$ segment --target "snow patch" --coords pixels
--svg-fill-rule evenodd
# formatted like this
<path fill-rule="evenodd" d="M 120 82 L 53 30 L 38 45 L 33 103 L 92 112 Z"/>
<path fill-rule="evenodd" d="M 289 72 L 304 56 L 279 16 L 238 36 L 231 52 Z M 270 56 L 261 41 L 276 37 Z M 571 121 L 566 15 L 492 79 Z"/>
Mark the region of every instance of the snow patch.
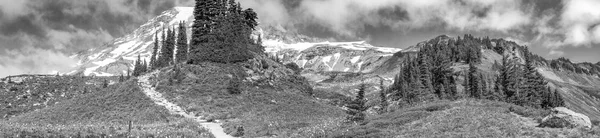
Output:
<path fill-rule="evenodd" d="M 363 62 L 362 61 L 357 64 L 358 68 L 357 67 L 357 72 L 361 72 L 360 71 L 362 67 Z"/>
<path fill-rule="evenodd" d="M 543 76 L 549 79 L 554 80 L 560 82 L 564 82 L 564 80 L 563 80 L 553 72 L 552 71 L 548 71 L 547 69 L 538 68 L 537 71 Z"/>
<path fill-rule="evenodd" d="M 357 60 L 359 60 L 361 56 L 356 56 L 351 59 L 351 63 L 353 64 L 357 62 L 359 61 Z"/>
<path fill-rule="evenodd" d="M 187 21 L 191 16 L 192 18 L 193 14 L 194 7 L 175 7 L 175 8 L 178 12 L 176 16 L 172 20 L 170 23 L 171 24 L 178 23 L 180 21 Z"/>
<path fill-rule="evenodd" d="M 285 49 L 290 49 L 298 51 L 303 51 L 307 49 L 318 45 L 321 46 L 325 45 L 326 46 L 339 47 L 352 50 L 367 50 L 371 49 L 376 50 L 382 52 L 391 53 L 395 53 L 401 51 L 401 49 L 393 48 L 380 47 L 376 47 L 366 43 L 365 41 L 347 42 L 328 42 L 330 41 L 315 43 L 308 43 L 304 42 L 291 44 L 287 44 L 279 40 L 274 40 L 268 39 L 270 40 L 263 40 L 263 45 L 265 46 L 265 50 L 268 52 L 276 52 Z"/>
<path fill-rule="evenodd" d="M 322 58 L 322 62 L 324 63 L 328 63 L 331 59 L 332 56 L 326 56 Z"/>

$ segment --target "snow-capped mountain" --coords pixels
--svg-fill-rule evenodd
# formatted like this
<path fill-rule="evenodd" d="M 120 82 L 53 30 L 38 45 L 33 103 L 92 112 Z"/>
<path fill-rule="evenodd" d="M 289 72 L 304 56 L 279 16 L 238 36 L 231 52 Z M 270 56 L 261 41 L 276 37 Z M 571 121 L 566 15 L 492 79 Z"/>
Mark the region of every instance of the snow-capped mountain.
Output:
<path fill-rule="evenodd" d="M 141 26 L 133 32 L 123 37 L 116 39 L 102 47 L 80 52 L 72 57 L 78 59 L 79 62 L 76 68 L 67 74 L 78 74 L 102 76 L 110 76 L 124 74 L 129 70 L 133 70 L 133 64 L 138 55 L 143 59 L 149 61 L 154 43 L 154 37 L 157 32 L 159 37 L 162 35 L 162 29 L 175 26 L 181 21 L 185 21 L 191 25 L 193 11 L 193 7 L 177 7 L 175 8 L 164 12 Z"/>
<path fill-rule="evenodd" d="M 303 68 L 318 71 L 366 72 L 372 70 L 377 64 L 386 60 L 401 49 L 379 47 L 373 46 L 363 41 L 355 42 L 331 42 L 328 40 L 310 37 L 289 31 L 280 26 L 261 26 L 254 31 L 255 37 L 260 35 L 267 53 L 278 56 L 285 62 L 294 62 Z M 101 76 L 110 76 L 124 74 L 133 69 L 133 64 L 138 55 L 143 59 L 148 61 L 151 54 L 154 43 L 154 36 L 157 31 L 160 38 L 161 34 L 160 30 L 177 25 L 181 21 L 186 21 L 191 28 L 193 20 L 193 7 L 176 7 L 176 8 L 166 11 L 142 25 L 132 33 L 120 38 L 118 38 L 102 47 L 81 52 L 71 57 L 79 60 L 78 64 L 73 71 L 67 74 L 77 74 Z M 189 36 L 192 30 L 187 30 Z"/>

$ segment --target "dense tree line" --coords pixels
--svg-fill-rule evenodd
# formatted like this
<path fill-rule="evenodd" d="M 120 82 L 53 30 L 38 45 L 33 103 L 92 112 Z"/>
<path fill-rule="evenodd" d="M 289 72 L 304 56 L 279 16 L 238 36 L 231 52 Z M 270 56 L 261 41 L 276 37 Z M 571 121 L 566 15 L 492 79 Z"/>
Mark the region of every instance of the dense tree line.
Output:
<path fill-rule="evenodd" d="M 404 62 L 402 65 L 400 73 L 396 75 L 393 83 L 388 90 L 388 93 L 392 93 L 392 100 L 401 100 L 407 103 L 411 103 L 441 99 L 449 99 L 451 100 L 463 97 L 494 100 L 508 102 L 519 105 L 540 108 L 547 108 L 551 107 L 564 106 L 564 101 L 558 92 L 550 90 L 542 75 L 537 72 L 536 63 L 540 63 L 539 56 L 534 55 L 525 47 L 513 47 L 513 49 L 499 45 L 498 40 L 491 40 L 488 38 L 475 38 L 470 35 L 465 35 L 461 40 L 460 36 L 457 40 L 445 37 L 439 37 L 429 41 L 420 47 L 420 51 L 414 54 L 407 54 Z M 489 75 L 480 71 L 476 66 L 481 63 L 482 54 L 480 49 L 489 49 L 500 53 L 503 57 L 500 63 L 495 63 L 492 70 L 498 72 L 494 75 Z M 462 73 L 455 73 L 451 66 L 455 62 L 463 62 L 468 65 L 468 69 Z M 524 63 L 517 62 L 517 56 L 505 54 L 507 50 L 518 51 L 521 53 Z M 461 75 L 464 79 L 462 85 L 464 88 L 464 94 L 460 95 L 457 90 L 458 85 L 456 80 Z M 496 45 L 491 43 L 496 41 Z"/>
<path fill-rule="evenodd" d="M 443 40 L 439 37 L 426 43 L 415 56 L 412 54 L 407 54 L 406 59 L 401 68 L 401 72 L 396 76 L 394 81 L 390 88 L 388 88 L 388 93 L 392 94 L 394 100 L 402 99 L 409 103 L 424 101 L 429 101 L 439 99 L 454 99 L 457 95 L 456 83 L 452 73 L 454 72 L 450 67 L 454 61 L 459 60 L 469 62 L 473 61 L 456 54 L 458 49 L 471 49 L 469 48 L 463 48 L 463 41 L 454 41 L 451 39 L 448 41 L 440 41 Z M 458 46 L 455 44 L 461 44 Z"/>
<path fill-rule="evenodd" d="M 194 12 L 194 20 L 192 28 L 192 33 L 189 45 L 188 43 L 186 22 L 180 22 L 177 27 L 168 27 L 161 32 L 161 37 L 158 36 L 159 32 L 155 32 L 153 49 L 149 64 L 141 64 L 146 61 L 137 60 L 134 66 L 133 76 L 137 76 L 150 70 L 165 67 L 184 62 L 195 64 L 208 61 L 209 62 L 229 63 L 245 61 L 253 57 L 251 52 L 258 53 L 264 53 L 264 48 L 260 45 L 261 41 L 260 37 L 255 41 L 251 37 L 251 33 L 258 24 L 257 19 L 257 14 L 251 9 L 242 9 L 239 3 L 234 0 L 196 0 Z"/>
<path fill-rule="evenodd" d="M 537 72 L 536 66 L 534 64 L 534 58 L 532 53 L 525 47 L 521 52 L 524 63 L 520 65 L 516 60 L 516 58 L 509 58 L 509 54 L 503 54 L 502 63 L 498 72 L 497 82 L 494 85 L 496 92 L 502 92 L 501 96 L 498 100 L 516 104 L 519 105 L 531 107 L 542 108 L 564 106 L 564 101 L 558 92 L 554 91 L 551 91 L 546 82 L 541 74 Z"/>
<path fill-rule="evenodd" d="M 139 76 L 148 71 L 148 66 L 146 62 L 146 60 L 142 60 L 139 54 L 138 57 L 134 65 L 134 69 L 132 75 L 133 76 Z"/>
<path fill-rule="evenodd" d="M 208 61 L 211 62 L 228 63 L 245 61 L 252 58 L 251 51 L 259 53 L 265 51 L 250 37 L 253 29 L 257 26 L 257 14 L 251 9 L 247 9 L 243 10 L 235 0 L 196 0 L 196 3 L 194 13 L 194 23 L 192 27 L 192 34 L 190 46 L 188 63 L 197 64 Z"/>

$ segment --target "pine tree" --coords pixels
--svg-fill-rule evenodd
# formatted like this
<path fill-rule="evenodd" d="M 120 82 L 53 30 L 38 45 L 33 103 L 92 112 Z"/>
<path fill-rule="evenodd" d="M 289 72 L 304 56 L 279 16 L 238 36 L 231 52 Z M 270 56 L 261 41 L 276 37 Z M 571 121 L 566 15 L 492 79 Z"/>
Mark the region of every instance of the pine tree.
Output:
<path fill-rule="evenodd" d="M 142 66 L 143 66 L 142 64 L 140 55 L 138 55 L 137 61 L 136 59 L 134 66 L 133 75 L 133 76 L 137 76 L 136 77 L 140 75 L 142 72 Z"/>
<path fill-rule="evenodd" d="M 435 100 L 437 96 L 434 93 L 434 91 L 432 81 L 432 76 L 430 70 L 430 66 L 428 58 L 427 59 L 428 55 L 425 54 L 425 51 L 421 51 L 423 52 L 419 52 L 418 59 L 418 66 L 420 71 L 419 76 L 420 88 L 419 99 L 422 101 L 428 101 Z"/>
<path fill-rule="evenodd" d="M 194 22 L 192 28 L 192 34 L 190 43 L 189 47 L 188 63 L 197 64 L 202 62 L 209 60 L 208 53 L 214 49 L 207 44 L 209 40 L 210 25 L 210 21 L 208 14 L 208 1 L 204 0 L 196 0 L 194 11 Z"/>
<path fill-rule="evenodd" d="M 104 80 L 102 84 L 102 88 L 107 88 L 109 84 L 108 80 L 104 79 Z"/>
<path fill-rule="evenodd" d="M 365 102 L 364 95 L 366 90 L 366 86 L 365 84 L 361 84 L 359 87 L 359 90 L 355 99 L 349 103 L 346 107 L 348 108 L 347 113 L 351 116 L 348 116 L 347 120 L 357 122 L 362 121 L 365 119 L 365 115 L 363 112 L 367 109 L 365 106 L 366 100 Z"/>
<path fill-rule="evenodd" d="M 258 19 L 257 14 L 252 8 L 249 8 L 243 11 L 244 17 L 244 22 L 246 26 L 247 24 L 247 27 L 252 29 L 253 31 L 258 24 L 258 22 L 256 20 Z"/>
<path fill-rule="evenodd" d="M 504 90 L 502 83 L 502 78 L 499 74 L 496 78 L 496 81 L 494 83 L 494 89 L 491 94 L 493 95 L 491 97 L 490 100 L 502 101 L 505 101 L 506 98 Z"/>
<path fill-rule="evenodd" d="M 470 97 L 477 98 L 481 98 L 480 78 L 479 74 L 475 65 L 475 62 L 467 62 L 469 63 L 468 78 L 468 83 L 467 88 L 469 96 Z M 471 58 L 468 59 L 474 59 L 473 55 L 474 56 L 472 51 L 469 51 L 468 54 Z M 468 60 L 471 61 L 473 60 Z"/>
<path fill-rule="evenodd" d="M 517 92 L 516 86 L 517 82 L 516 75 L 516 68 L 513 64 L 513 61 L 509 58 L 507 54 L 504 54 L 502 59 L 501 64 L 499 71 L 499 77 L 497 80 L 497 88 L 501 88 L 504 93 L 505 98 L 503 101 L 511 102 L 511 101 L 515 96 Z"/>
<path fill-rule="evenodd" d="M 546 90 L 546 86 L 547 82 L 544 79 L 537 71 L 536 67 L 534 66 L 532 54 L 528 50 L 527 48 L 523 48 L 523 57 L 525 61 L 522 81 L 519 88 L 521 92 L 519 96 L 520 101 L 518 102 L 526 106 L 535 107 L 539 108 L 542 104 L 542 92 Z"/>
<path fill-rule="evenodd" d="M 160 63 L 160 66 L 158 67 L 165 67 L 171 65 L 172 61 L 173 63 L 174 49 L 174 31 L 169 28 L 168 28 L 166 32 L 167 33 L 163 33 L 163 45 L 161 48 L 161 55 L 159 59 Z"/>
<path fill-rule="evenodd" d="M 160 42 L 158 38 L 158 31 L 155 33 L 154 44 L 152 55 L 150 59 L 150 69 L 154 69 L 158 66 L 156 64 L 158 57 L 159 42 Z"/>
<path fill-rule="evenodd" d="M 555 100 L 554 101 L 553 99 L 554 103 L 553 107 L 563 107 L 565 106 L 565 102 L 561 94 L 556 90 L 553 92 L 554 96 L 553 96 Z"/>
<path fill-rule="evenodd" d="M 486 98 L 486 99 L 491 95 L 488 87 L 488 83 L 487 78 L 482 74 L 484 73 L 479 73 L 479 81 L 480 79 L 479 87 L 480 89 L 479 98 Z"/>
<path fill-rule="evenodd" d="M 180 24 L 179 22 L 179 31 L 177 37 L 177 45 L 176 60 L 178 63 L 181 62 L 185 62 L 187 59 L 188 49 L 187 36 L 185 22 L 181 22 Z"/>
<path fill-rule="evenodd" d="M 122 73 L 119 77 L 119 82 L 124 82 L 125 80 L 124 75 Z"/>
<path fill-rule="evenodd" d="M 205 61 L 224 63 L 238 62 L 245 61 L 252 58 L 248 47 L 254 43 L 250 39 L 251 29 L 245 24 L 241 9 L 241 7 L 233 0 L 228 1 L 228 8 L 226 14 L 223 10 L 223 1 L 211 0 L 200 2 L 197 1 L 197 5 L 205 5 L 206 7 L 197 6 L 197 12 L 194 14 L 204 14 L 202 15 L 196 15 L 196 19 L 195 24 L 202 24 L 205 28 L 195 25 L 192 29 L 193 31 L 190 51 L 190 55 L 188 63 L 196 64 L 200 62 L 207 62 Z M 202 32 L 203 30 L 205 34 L 197 34 Z M 203 22 L 197 21 L 199 20 L 203 20 Z"/>
<path fill-rule="evenodd" d="M 146 60 L 144 59 L 141 67 L 141 72 L 143 73 L 145 73 L 149 70 L 147 69 L 148 67 Z"/>

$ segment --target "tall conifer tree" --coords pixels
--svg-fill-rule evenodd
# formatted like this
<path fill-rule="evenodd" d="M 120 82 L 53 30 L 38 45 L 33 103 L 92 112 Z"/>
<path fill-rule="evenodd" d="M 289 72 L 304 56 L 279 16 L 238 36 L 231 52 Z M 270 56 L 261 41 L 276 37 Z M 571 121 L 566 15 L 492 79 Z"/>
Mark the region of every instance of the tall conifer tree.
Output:
<path fill-rule="evenodd" d="M 178 29 L 179 29 L 177 37 L 177 45 L 176 60 L 179 64 L 179 62 L 184 62 L 187 60 L 188 46 L 186 28 L 185 22 L 180 22 L 179 25 Z"/>
<path fill-rule="evenodd" d="M 152 69 L 156 68 L 157 64 L 156 66 L 158 57 L 159 42 L 160 42 L 158 38 L 158 30 L 155 34 L 154 43 L 154 45 L 152 53 L 150 60 L 150 69 Z"/>

